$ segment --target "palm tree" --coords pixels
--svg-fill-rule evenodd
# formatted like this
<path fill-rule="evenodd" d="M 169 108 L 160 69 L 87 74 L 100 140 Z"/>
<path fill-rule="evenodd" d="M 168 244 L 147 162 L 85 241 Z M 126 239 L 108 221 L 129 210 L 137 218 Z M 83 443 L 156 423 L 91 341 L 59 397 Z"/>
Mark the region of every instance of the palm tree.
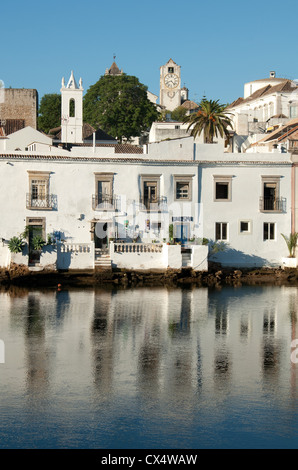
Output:
<path fill-rule="evenodd" d="M 292 232 L 288 238 L 285 234 L 281 234 L 285 241 L 287 245 L 289 252 L 289 257 L 295 257 L 296 250 L 298 239 L 298 233 L 296 232 Z"/>
<path fill-rule="evenodd" d="M 194 138 L 204 132 L 204 143 L 213 143 L 213 139 L 219 135 L 225 137 L 229 140 L 230 136 L 228 127 L 232 127 L 232 119 L 228 116 L 232 114 L 226 111 L 226 105 L 220 104 L 218 100 L 206 100 L 204 97 L 199 104 L 200 108 L 196 113 L 191 114 L 185 118 L 184 123 L 189 123 L 188 130 L 191 128 L 191 134 Z"/>

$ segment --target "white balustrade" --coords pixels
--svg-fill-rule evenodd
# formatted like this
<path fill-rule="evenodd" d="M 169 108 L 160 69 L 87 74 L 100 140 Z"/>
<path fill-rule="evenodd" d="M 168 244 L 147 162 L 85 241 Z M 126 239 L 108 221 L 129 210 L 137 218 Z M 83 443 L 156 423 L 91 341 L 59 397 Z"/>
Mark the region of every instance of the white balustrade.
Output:
<path fill-rule="evenodd" d="M 60 249 L 62 253 L 90 253 L 91 249 L 91 247 L 89 243 L 68 243 L 66 244 L 62 244 L 60 245 Z"/>
<path fill-rule="evenodd" d="M 114 243 L 114 252 L 119 253 L 160 253 L 162 252 L 163 244 L 147 243 Z"/>

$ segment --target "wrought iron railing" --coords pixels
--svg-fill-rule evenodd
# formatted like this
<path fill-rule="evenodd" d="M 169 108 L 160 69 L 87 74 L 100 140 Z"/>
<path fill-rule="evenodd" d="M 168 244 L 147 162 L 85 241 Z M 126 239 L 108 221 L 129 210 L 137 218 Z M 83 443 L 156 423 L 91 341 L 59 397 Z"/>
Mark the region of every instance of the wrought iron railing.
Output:
<path fill-rule="evenodd" d="M 92 209 L 95 210 L 120 210 L 120 197 L 116 195 L 105 194 L 103 193 L 100 193 L 92 195 Z"/>
<path fill-rule="evenodd" d="M 159 196 L 161 197 L 152 198 L 154 197 L 149 198 L 143 197 L 140 198 L 140 203 L 144 206 L 146 210 L 151 211 L 161 211 L 165 210 L 167 203 L 167 198 L 163 196 Z"/>
<path fill-rule="evenodd" d="M 265 211 L 282 212 L 286 212 L 286 198 L 278 198 L 264 197 L 260 197 L 260 202 L 259 200 L 260 206 L 260 211 Z"/>
<path fill-rule="evenodd" d="M 51 194 L 47 195 L 39 196 L 38 197 L 34 196 L 30 193 L 26 193 L 26 208 L 29 209 L 46 209 L 48 210 L 53 209 L 55 200 L 55 196 Z"/>

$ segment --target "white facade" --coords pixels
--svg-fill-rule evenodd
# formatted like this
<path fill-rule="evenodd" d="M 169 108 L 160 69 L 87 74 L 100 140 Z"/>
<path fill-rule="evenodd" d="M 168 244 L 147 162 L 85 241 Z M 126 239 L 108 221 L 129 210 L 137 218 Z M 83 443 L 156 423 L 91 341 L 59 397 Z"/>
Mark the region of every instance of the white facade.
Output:
<path fill-rule="evenodd" d="M 277 85 L 282 83 L 286 80 L 283 78 L 277 78 L 275 72 L 274 71 L 270 72 L 270 76 L 267 78 L 251 81 L 244 84 L 244 99 L 247 98 L 257 91 L 264 87 L 268 85 Z"/>
<path fill-rule="evenodd" d="M 166 109 L 172 111 L 176 108 L 181 105 L 181 67 L 175 63 L 171 58 L 166 64 L 160 67 L 160 105 Z"/>
<path fill-rule="evenodd" d="M 159 156 L 157 144 L 148 145 L 148 153 L 138 155 L 122 154 L 109 155 L 109 149 L 105 148 L 106 156 L 89 155 L 82 146 L 80 155 L 64 155 L 11 152 L 0 154 L 0 178 L 2 190 L 0 196 L 1 225 L 0 237 L 5 240 L 0 259 L 6 259 L 3 250 L 7 249 L 7 241 L 24 231 L 26 225 L 39 226 L 45 240 L 49 234 L 67 247 L 60 250 L 59 259 L 60 267 L 91 267 L 96 249 L 104 247 L 109 250 L 116 266 L 124 256 L 111 250 L 112 242 L 139 242 L 163 245 L 169 240 L 172 225 L 174 239 L 186 247 L 195 246 L 205 237 L 211 242 L 222 242 L 226 249 L 212 258 L 230 266 L 278 266 L 282 264 L 282 257 L 287 255 L 287 248 L 281 233 L 289 234 L 291 230 L 291 162 L 289 154 L 241 154 L 225 153 L 222 144 L 197 144 L 190 138 L 181 140 L 183 155 L 176 139 L 160 146 Z M 165 248 L 153 255 L 143 253 L 139 245 L 130 266 L 167 267 Z M 193 250 L 189 260 L 192 266 L 199 266 L 203 261 L 202 255 Z M 51 249 L 48 252 L 49 265 L 52 260 Z M 167 254 L 173 245 L 166 245 Z M 271 196 L 269 203 L 263 202 Z"/>
<path fill-rule="evenodd" d="M 228 111 L 232 113 L 233 127 L 238 136 L 247 136 L 255 134 L 261 134 L 277 126 L 283 125 L 288 120 L 298 116 L 298 90 L 296 81 L 289 80 L 275 77 L 275 72 L 271 72 L 269 78 L 249 82 L 244 85 L 244 97 L 236 100 L 229 106 Z M 241 150 L 241 140 L 235 141 L 239 150 L 246 151 L 245 145 Z"/>
<path fill-rule="evenodd" d="M 15 132 L 0 140 L 0 151 L 26 151 L 32 143 L 38 143 L 39 145 L 50 146 L 53 140 L 43 133 L 29 126 L 26 127 Z"/>
<path fill-rule="evenodd" d="M 181 144 L 183 138 L 189 138 L 194 139 L 190 137 L 191 127 L 188 131 L 189 124 L 181 122 L 176 121 L 172 121 L 160 122 L 157 121 L 152 123 L 149 134 L 149 138 L 148 140 L 150 144 L 157 142 L 158 144 L 157 148 L 159 148 L 163 143 L 168 142 L 174 139 Z M 195 138 L 195 143 L 200 144 L 204 144 L 204 137 L 202 133 Z M 214 144 L 224 144 L 225 140 L 219 135 L 216 137 L 214 137 Z M 163 150 L 162 152 L 159 151 L 161 156 L 163 154 Z"/>
<path fill-rule="evenodd" d="M 61 96 L 61 141 L 64 143 L 83 143 L 83 95 L 82 78 L 79 82 L 79 87 L 77 84 L 74 77 L 73 72 L 72 72 L 66 87 L 64 82 L 64 78 L 62 79 Z"/>

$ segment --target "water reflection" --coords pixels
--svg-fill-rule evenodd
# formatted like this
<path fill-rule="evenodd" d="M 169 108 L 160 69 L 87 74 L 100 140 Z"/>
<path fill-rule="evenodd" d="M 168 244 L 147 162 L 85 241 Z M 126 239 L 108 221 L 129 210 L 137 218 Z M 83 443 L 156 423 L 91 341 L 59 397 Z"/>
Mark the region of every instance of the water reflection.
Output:
<path fill-rule="evenodd" d="M 277 415 L 284 428 L 278 442 L 292 442 L 297 436 L 296 426 L 290 421 L 297 417 L 297 365 L 290 361 L 292 339 L 298 338 L 297 315 L 297 287 L 245 287 L 214 290 L 206 288 L 182 289 L 164 289 L 37 291 L 13 295 L 8 292 L 0 292 L 0 337 L 5 341 L 7 362 L 0 368 L 1 416 L 0 432 L 5 431 L 8 446 L 15 431 L 12 423 L 24 413 L 33 413 L 37 432 L 30 435 L 30 419 L 23 423 L 24 437 L 20 437 L 19 447 L 33 441 L 38 447 L 41 439 L 47 439 L 51 447 L 96 446 L 100 438 L 104 447 L 154 446 L 158 448 L 163 442 L 166 447 L 217 447 L 219 433 L 223 447 L 240 443 L 242 431 L 248 447 L 261 442 L 273 443 L 274 435 L 266 433 L 269 424 L 276 426 Z M 58 422 L 60 432 L 50 432 L 49 421 L 56 430 Z M 40 438 L 43 425 L 47 429 Z M 143 433 L 138 433 L 142 422 Z"/>

